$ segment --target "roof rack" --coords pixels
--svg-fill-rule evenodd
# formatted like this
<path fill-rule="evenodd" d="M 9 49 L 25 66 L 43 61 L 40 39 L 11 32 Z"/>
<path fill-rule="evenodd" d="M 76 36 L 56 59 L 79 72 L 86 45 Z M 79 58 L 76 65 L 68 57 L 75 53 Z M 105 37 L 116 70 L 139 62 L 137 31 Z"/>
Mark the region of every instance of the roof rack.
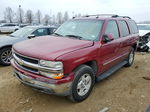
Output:
<path fill-rule="evenodd" d="M 116 17 L 126 18 L 130 19 L 132 18 L 128 16 L 124 16 L 114 15 L 116 16 L 111 16 L 115 18 Z"/>
<path fill-rule="evenodd" d="M 119 16 L 119 17 L 131 19 L 131 17 L 127 16 Z"/>
<path fill-rule="evenodd" d="M 132 19 L 128 16 L 121 16 L 114 14 L 98 14 L 94 15 L 86 15 L 81 17 L 97 17 L 95 18 L 104 17 L 108 17 L 117 18 L 118 17 Z M 73 17 L 74 20 L 76 17 Z"/>

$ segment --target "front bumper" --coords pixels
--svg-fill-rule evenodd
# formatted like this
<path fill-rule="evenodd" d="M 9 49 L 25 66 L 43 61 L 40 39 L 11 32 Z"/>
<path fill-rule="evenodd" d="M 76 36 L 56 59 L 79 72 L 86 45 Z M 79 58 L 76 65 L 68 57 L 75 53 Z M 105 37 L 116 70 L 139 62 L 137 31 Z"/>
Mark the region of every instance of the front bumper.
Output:
<path fill-rule="evenodd" d="M 70 91 L 71 87 L 74 74 L 69 75 L 69 76 L 64 79 L 58 80 L 54 80 L 44 77 L 41 76 L 36 74 L 33 74 L 29 72 L 23 70 L 17 67 L 13 60 L 11 60 L 11 64 L 14 69 L 14 75 L 18 80 L 24 84 L 34 88 L 35 89 L 48 94 L 54 94 L 64 96 L 66 96 L 70 94 Z M 59 84 L 58 82 L 59 80 Z"/>

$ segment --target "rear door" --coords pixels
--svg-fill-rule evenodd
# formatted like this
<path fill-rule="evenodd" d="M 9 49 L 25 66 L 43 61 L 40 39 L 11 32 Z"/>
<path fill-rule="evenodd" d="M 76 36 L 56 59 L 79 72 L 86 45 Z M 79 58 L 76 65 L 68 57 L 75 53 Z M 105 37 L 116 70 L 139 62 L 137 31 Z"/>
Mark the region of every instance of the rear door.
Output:
<path fill-rule="evenodd" d="M 120 35 L 118 25 L 116 20 L 111 20 L 109 21 L 108 22 L 106 26 L 105 33 L 106 34 L 112 34 L 114 38 L 115 39 L 111 41 L 106 43 L 104 42 L 102 42 L 102 43 L 99 54 L 100 56 L 100 62 L 102 65 L 102 67 L 98 69 L 102 70 L 100 71 L 103 72 L 109 69 L 113 66 L 117 64 L 118 62 L 118 58 L 120 54 L 119 52 L 121 51 L 119 51 L 120 47 Z"/>
<path fill-rule="evenodd" d="M 1 26 L 1 32 L 8 32 L 8 28 L 9 24 L 5 24 Z"/>
<path fill-rule="evenodd" d="M 121 34 L 121 47 L 120 45 L 121 49 L 120 47 L 121 59 L 119 60 L 123 60 L 127 58 L 130 51 L 131 47 L 130 43 L 132 38 L 132 35 L 130 35 L 129 27 L 126 21 L 124 20 L 120 20 L 118 21 Z"/>
<path fill-rule="evenodd" d="M 16 28 L 16 24 L 10 24 L 9 27 L 9 32 L 14 32 Z"/>

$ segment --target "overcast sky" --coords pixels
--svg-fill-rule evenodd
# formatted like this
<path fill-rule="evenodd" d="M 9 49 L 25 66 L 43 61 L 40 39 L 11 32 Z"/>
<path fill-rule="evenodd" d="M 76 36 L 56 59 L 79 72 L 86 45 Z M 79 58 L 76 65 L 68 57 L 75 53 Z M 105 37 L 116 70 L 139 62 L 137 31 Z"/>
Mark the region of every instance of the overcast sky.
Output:
<path fill-rule="evenodd" d="M 6 7 L 11 7 L 15 12 L 20 4 L 24 10 L 30 9 L 34 11 L 35 13 L 39 8 L 43 14 L 46 14 L 55 13 L 59 11 L 63 12 L 68 11 L 71 13 L 73 12 L 77 13 L 86 14 L 91 14 L 110 13 L 122 15 L 127 15 L 129 16 L 138 22 L 141 21 L 145 21 L 150 20 L 150 0 L 0 0 L 0 19 L 4 18 L 3 17 L 3 13 Z"/>

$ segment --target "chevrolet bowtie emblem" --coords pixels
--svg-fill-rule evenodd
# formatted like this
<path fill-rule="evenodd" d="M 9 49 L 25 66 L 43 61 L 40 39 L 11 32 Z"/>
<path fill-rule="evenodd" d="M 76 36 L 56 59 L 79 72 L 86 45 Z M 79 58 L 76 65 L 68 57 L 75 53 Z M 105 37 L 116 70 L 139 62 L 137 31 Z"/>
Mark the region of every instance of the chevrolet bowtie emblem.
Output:
<path fill-rule="evenodd" d="M 23 65 L 24 64 L 23 60 L 19 59 L 17 60 L 20 65 Z"/>

